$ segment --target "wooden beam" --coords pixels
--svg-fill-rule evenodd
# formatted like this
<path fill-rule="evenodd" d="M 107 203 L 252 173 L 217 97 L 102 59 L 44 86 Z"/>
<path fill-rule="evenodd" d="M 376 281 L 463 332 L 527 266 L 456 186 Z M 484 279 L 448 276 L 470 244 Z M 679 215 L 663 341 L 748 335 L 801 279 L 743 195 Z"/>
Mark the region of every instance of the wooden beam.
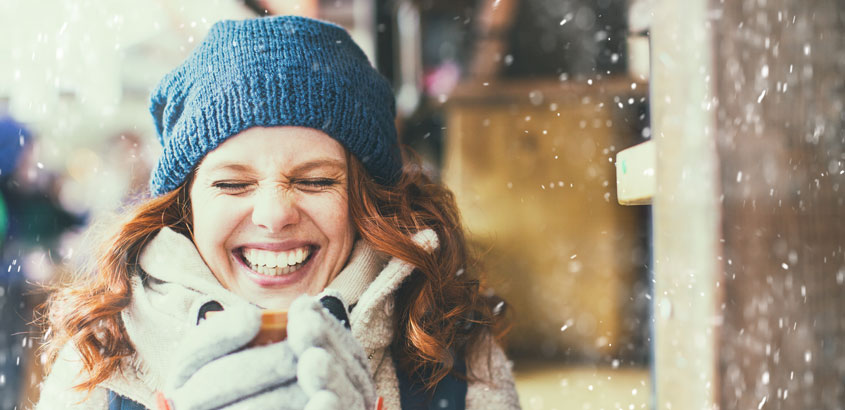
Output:
<path fill-rule="evenodd" d="M 721 264 L 719 260 L 720 214 L 718 187 L 718 162 L 712 133 L 716 115 L 706 107 L 713 94 L 708 79 L 713 76 L 711 51 L 714 46 L 707 13 L 708 0 L 657 1 L 651 35 L 652 76 L 651 87 L 653 137 L 656 147 L 657 184 L 653 202 L 655 277 L 655 353 L 654 370 L 656 393 L 656 409 L 713 409 L 717 402 L 717 358 L 719 287 Z"/>

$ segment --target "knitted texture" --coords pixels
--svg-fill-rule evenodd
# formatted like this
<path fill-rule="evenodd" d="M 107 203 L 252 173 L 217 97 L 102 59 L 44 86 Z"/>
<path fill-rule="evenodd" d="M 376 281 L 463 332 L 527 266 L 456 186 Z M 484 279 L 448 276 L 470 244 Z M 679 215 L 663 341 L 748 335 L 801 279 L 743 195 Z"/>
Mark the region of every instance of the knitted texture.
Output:
<path fill-rule="evenodd" d="M 402 165 L 394 122 L 395 102 L 390 84 L 371 65 L 366 56 L 342 27 L 298 16 L 280 16 L 238 21 L 222 21 L 214 24 L 208 35 L 181 65 L 165 76 L 152 93 L 150 109 L 163 151 L 152 173 L 150 186 L 153 196 L 159 196 L 178 187 L 206 155 L 229 137 L 254 126 L 301 126 L 320 130 L 335 139 L 360 160 L 374 179 L 381 184 L 392 185 L 398 180 Z"/>

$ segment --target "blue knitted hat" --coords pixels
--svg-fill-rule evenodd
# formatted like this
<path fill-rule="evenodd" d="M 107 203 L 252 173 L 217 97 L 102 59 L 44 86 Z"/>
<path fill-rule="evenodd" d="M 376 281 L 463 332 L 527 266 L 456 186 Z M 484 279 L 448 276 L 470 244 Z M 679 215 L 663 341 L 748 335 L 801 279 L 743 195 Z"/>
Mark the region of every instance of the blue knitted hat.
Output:
<path fill-rule="evenodd" d="M 374 179 L 383 185 L 393 185 L 398 179 L 402 167 L 394 121 L 395 103 L 390 84 L 371 65 L 366 56 L 344 29 L 332 24 L 297 16 L 279 16 L 240 21 L 223 21 L 215 24 L 206 37 L 183 63 L 163 78 L 151 95 L 151 111 L 163 152 L 152 173 L 150 187 L 153 196 L 159 196 L 178 187 L 206 155 L 229 137 L 255 126 L 302 126 L 320 130 L 335 139 L 360 160 Z"/>

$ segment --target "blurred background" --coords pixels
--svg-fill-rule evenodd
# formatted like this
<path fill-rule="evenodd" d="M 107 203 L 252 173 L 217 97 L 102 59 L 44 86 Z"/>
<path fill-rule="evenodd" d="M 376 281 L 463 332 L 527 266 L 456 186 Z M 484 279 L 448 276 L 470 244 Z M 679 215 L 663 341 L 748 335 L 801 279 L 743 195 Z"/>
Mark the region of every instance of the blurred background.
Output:
<path fill-rule="evenodd" d="M 29 408 L 37 398 L 42 364 L 32 310 L 45 298 L 41 288 L 72 268 L 85 246 L 84 229 L 93 221 L 145 197 L 149 169 L 160 151 L 148 111 L 149 93 L 160 78 L 184 59 L 215 21 L 294 13 L 329 20 L 347 28 L 396 91 L 400 138 L 420 154 L 428 171 L 455 191 L 473 245 L 483 258 L 491 288 L 509 302 L 513 328 L 506 340 L 524 409 L 845 409 L 845 186 L 845 76 L 845 6 L 836 0 L 661 1 L 657 0 L 190 0 L 180 1 L 0 0 L 0 385 L 0 410 Z"/>

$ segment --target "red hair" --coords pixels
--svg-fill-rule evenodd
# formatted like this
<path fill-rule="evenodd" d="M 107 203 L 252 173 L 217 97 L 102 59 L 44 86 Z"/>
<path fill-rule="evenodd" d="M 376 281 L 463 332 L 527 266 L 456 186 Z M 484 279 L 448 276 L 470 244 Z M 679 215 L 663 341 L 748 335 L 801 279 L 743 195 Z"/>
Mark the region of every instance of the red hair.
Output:
<path fill-rule="evenodd" d="M 423 174 L 415 161 L 407 165 L 397 186 L 387 187 L 375 183 L 355 157 L 347 153 L 350 216 L 360 236 L 381 252 L 408 262 L 418 269 L 400 288 L 395 298 L 395 335 L 392 345 L 392 352 L 400 368 L 408 374 L 421 375 L 423 383 L 430 389 L 453 369 L 456 354 L 464 354 L 487 332 L 499 338 L 505 331 L 503 315 L 493 315 L 493 301 L 481 295 L 481 284 L 474 274 L 478 266 L 469 255 L 458 211 L 452 193 Z M 135 353 L 121 321 L 120 313 L 131 299 L 130 276 L 139 269 L 138 258 L 145 244 L 163 227 L 169 227 L 190 237 L 191 223 L 189 188 L 191 183 L 189 179 L 176 190 L 137 206 L 115 234 L 104 243 L 94 270 L 77 275 L 70 284 L 56 289 L 45 304 L 50 337 L 45 341 L 49 364 L 53 362 L 61 348 L 70 341 L 78 349 L 88 374 L 76 388 L 90 391 L 120 369 L 124 359 Z M 412 233 L 431 228 L 438 234 L 439 246 L 433 253 L 426 252 L 411 240 Z"/>
<path fill-rule="evenodd" d="M 396 333 L 392 345 L 392 352 L 399 368 L 408 374 L 420 377 L 427 389 L 433 389 L 438 382 L 452 371 L 456 355 L 466 355 L 485 333 L 491 333 L 500 340 L 507 328 L 501 308 L 494 315 L 494 308 L 502 299 L 484 296 L 478 274 L 479 263 L 470 255 L 460 216 L 452 191 L 440 184 L 434 183 L 423 171 L 417 160 L 407 161 L 400 179 L 395 187 L 387 187 L 376 183 L 368 176 L 361 163 L 352 155 L 347 154 L 349 166 L 349 205 L 351 218 L 362 238 L 379 251 L 407 262 L 416 267 L 414 274 L 401 286 L 394 298 L 395 326 Z M 439 247 L 431 253 L 416 245 L 411 238 L 413 233 L 432 228 L 437 234 Z"/>

